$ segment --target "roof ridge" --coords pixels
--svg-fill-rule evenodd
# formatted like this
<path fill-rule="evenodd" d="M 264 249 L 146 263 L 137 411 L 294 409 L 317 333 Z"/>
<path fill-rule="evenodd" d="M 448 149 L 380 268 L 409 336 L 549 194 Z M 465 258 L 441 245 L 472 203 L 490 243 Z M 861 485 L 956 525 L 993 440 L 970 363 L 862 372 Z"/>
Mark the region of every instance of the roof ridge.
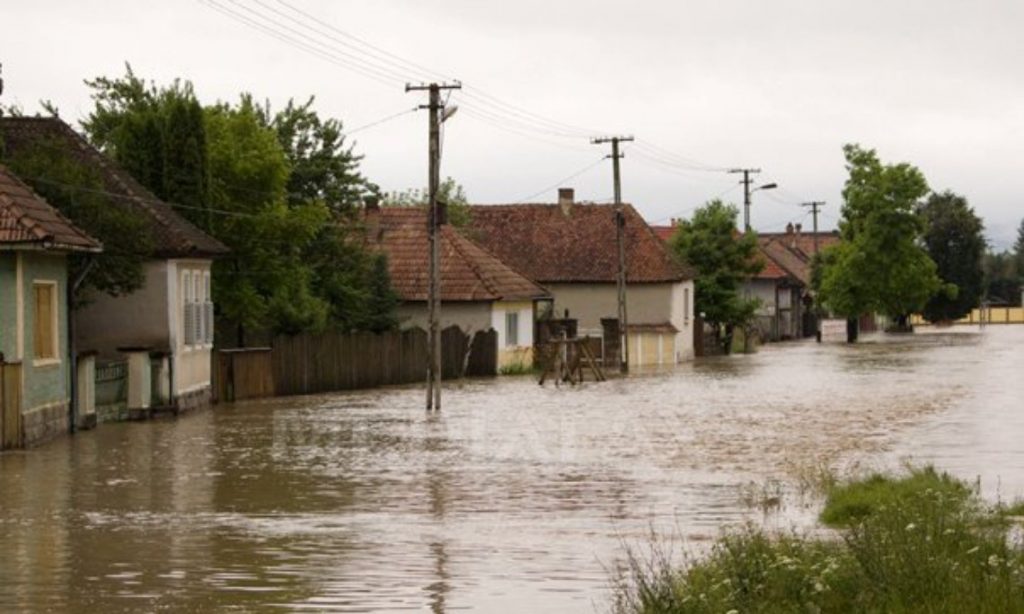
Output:
<path fill-rule="evenodd" d="M 481 269 L 479 263 L 464 251 L 457 238 L 469 242 L 469 240 L 456 231 L 454 228 L 446 223 L 442 228 L 447 227 L 449 233 L 441 232 L 442 239 L 448 238 L 447 240 L 480 282 L 483 287 L 496 299 L 500 299 L 501 296 L 487 278 Z"/>

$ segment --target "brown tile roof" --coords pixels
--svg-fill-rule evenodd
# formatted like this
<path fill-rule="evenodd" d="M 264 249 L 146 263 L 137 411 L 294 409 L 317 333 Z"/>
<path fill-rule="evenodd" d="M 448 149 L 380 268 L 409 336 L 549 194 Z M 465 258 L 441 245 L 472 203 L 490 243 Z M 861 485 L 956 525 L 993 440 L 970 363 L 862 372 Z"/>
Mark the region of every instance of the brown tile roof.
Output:
<path fill-rule="evenodd" d="M 442 301 L 452 302 L 461 301 L 528 300 L 550 296 L 544 289 L 517 272 L 449 225 L 444 225 L 441 234 L 441 277 Z M 366 221 L 371 244 L 375 244 L 387 254 L 392 285 L 401 298 L 406 301 L 426 301 L 428 296 L 428 235 L 425 207 L 385 207 L 376 212 L 368 212 Z"/>
<path fill-rule="evenodd" d="M 792 277 L 787 271 L 780 266 L 765 247 L 763 243 L 759 239 L 758 250 L 758 254 L 764 264 L 763 269 L 753 277 L 756 279 L 764 279 L 773 280 L 784 279 Z"/>
<path fill-rule="evenodd" d="M 810 285 L 810 259 L 804 254 L 786 245 L 776 237 L 764 237 L 758 236 L 759 251 L 766 263 L 765 269 L 755 277 L 773 279 L 789 278 L 797 281 L 805 285 Z"/>
<path fill-rule="evenodd" d="M 472 239 L 520 272 L 541 284 L 567 282 L 600 283 L 615 281 L 618 264 L 614 205 L 572 204 L 567 216 L 559 205 L 543 204 L 517 204 L 513 205 L 476 205 L 471 207 L 471 222 L 467 231 Z M 693 278 L 690 267 L 676 261 L 667 247 L 631 205 L 625 205 L 625 228 L 627 252 L 627 280 L 632 283 L 674 282 Z"/>
<path fill-rule="evenodd" d="M 789 248 L 800 252 L 802 256 L 809 258 L 813 257 L 814 251 L 814 232 L 784 232 L 782 233 L 758 233 L 759 238 L 778 240 Z M 838 231 L 823 231 L 817 233 L 819 246 L 819 250 L 823 250 L 827 247 L 834 245 L 840 242 L 840 237 Z"/>
<path fill-rule="evenodd" d="M 0 164 L 0 249 L 14 245 L 31 245 L 44 248 L 65 251 L 100 251 L 100 243 L 75 226 L 57 210 L 36 194 L 7 168 Z"/>
<path fill-rule="evenodd" d="M 103 183 L 103 189 L 115 196 L 114 203 L 122 203 L 143 215 L 149 224 L 155 257 L 209 257 L 227 254 L 228 250 L 224 245 L 192 224 L 174 210 L 171 205 L 159 199 L 135 180 L 115 163 L 92 146 L 68 125 L 58 118 L 18 117 L 2 117 L 0 121 L 0 133 L 6 149 L 13 152 L 43 141 L 56 143 L 79 161 L 98 172 Z"/>
<path fill-rule="evenodd" d="M 676 231 L 677 227 L 673 225 L 652 225 L 651 228 L 658 237 L 665 242 L 669 242 Z"/>

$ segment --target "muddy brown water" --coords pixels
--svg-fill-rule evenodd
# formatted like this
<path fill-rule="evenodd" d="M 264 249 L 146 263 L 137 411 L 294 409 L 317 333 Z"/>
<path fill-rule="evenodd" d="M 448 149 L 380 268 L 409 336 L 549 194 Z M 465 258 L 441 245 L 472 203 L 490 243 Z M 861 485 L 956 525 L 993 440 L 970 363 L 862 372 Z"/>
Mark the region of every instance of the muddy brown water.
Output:
<path fill-rule="evenodd" d="M 905 459 L 933 463 L 968 479 L 980 477 L 986 496 L 1008 499 L 1024 494 L 1024 327 L 991 327 L 983 334 L 971 330 L 867 340 L 854 347 L 802 343 L 771 346 L 752 356 L 713 359 L 575 389 L 537 386 L 530 378 L 471 381 L 446 390 L 444 412 L 430 417 L 422 410 L 423 392 L 413 388 L 240 403 L 165 421 L 110 425 L 30 451 L 0 454 L 0 611 L 195 611 L 226 610 L 567 612 L 607 610 L 611 572 L 622 560 L 624 544 L 643 543 L 651 533 L 705 545 L 725 527 L 759 516 L 749 503 L 752 485 L 797 481 L 803 469 L 821 464 L 896 466 Z M 814 512 L 794 510 L 787 521 L 805 522 Z"/>

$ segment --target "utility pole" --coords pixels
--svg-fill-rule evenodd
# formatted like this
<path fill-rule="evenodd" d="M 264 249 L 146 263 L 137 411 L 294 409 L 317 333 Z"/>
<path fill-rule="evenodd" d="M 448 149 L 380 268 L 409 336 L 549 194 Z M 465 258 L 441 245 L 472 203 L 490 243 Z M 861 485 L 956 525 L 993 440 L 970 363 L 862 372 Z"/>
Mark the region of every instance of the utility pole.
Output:
<path fill-rule="evenodd" d="M 732 174 L 739 173 L 743 173 L 743 178 L 741 182 L 744 186 L 744 232 L 750 232 L 751 228 L 750 216 L 751 198 L 751 175 L 760 173 L 762 169 L 756 168 L 735 168 L 727 171 Z"/>
<path fill-rule="evenodd" d="M 438 200 L 438 193 L 440 181 L 440 125 L 446 118 L 442 116 L 444 106 L 441 101 L 441 90 L 461 89 L 461 84 L 432 83 L 417 85 L 406 84 L 405 91 L 429 91 L 429 104 L 419 107 L 429 110 L 429 130 L 428 213 L 427 218 L 429 251 L 428 326 L 428 362 L 426 407 L 428 411 L 441 409 L 441 332 L 440 328 L 441 294 L 440 263 L 441 226 L 442 222 Z"/>
<path fill-rule="evenodd" d="M 625 216 L 621 196 L 620 158 L 625 157 L 620 153 L 619 146 L 621 142 L 631 142 L 635 138 L 631 136 L 616 136 L 612 137 L 601 137 L 592 139 L 592 144 L 598 144 L 611 143 L 612 149 L 614 192 L 616 235 L 618 254 L 617 289 L 618 293 L 618 319 L 620 327 L 620 372 L 629 373 L 628 322 L 626 300 L 626 272 L 627 268 L 625 242 Z"/>
<path fill-rule="evenodd" d="M 814 255 L 818 255 L 819 249 L 818 224 L 818 218 L 819 208 L 827 204 L 823 201 L 813 201 L 811 202 L 803 203 L 802 206 L 811 208 L 813 216 L 813 235 Z"/>

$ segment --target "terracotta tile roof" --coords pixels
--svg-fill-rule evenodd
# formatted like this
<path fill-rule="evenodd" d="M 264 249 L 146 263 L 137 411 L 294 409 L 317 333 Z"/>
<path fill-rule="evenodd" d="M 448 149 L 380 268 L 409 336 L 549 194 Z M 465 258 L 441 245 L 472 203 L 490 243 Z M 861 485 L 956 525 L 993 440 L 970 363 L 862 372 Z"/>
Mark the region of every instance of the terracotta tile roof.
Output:
<path fill-rule="evenodd" d="M 558 204 L 514 204 L 510 205 L 476 205 L 471 207 L 471 222 L 467 231 L 472 239 L 520 272 L 541 284 L 565 282 L 600 283 L 615 282 L 618 264 L 614 205 L 572 204 L 567 215 Z M 627 254 L 627 280 L 632 283 L 674 282 L 693 278 L 693 272 L 687 265 L 677 262 L 665 244 L 631 205 L 625 205 L 625 223 Z"/>
<path fill-rule="evenodd" d="M 765 248 L 763 244 L 759 240 L 758 250 L 758 254 L 764 263 L 764 268 L 753 278 L 760 279 L 776 280 L 791 277 L 789 273 L 785 270 L 774 260 L 772 256 Z"/>
<path fill-rule="evenodd" d="M 758 233 L 759 238 L 778 240 L 791 249 L 796 250 L 809 259 L 814 255 L 814 232 L 803 232 L 798 233 L 794 232 L 790 233 L 785 232 L 781 233 Z M 819 249 L 823 250 L 827 247 L 834 245 L 840 242 L 840 237 L 838 231 L 823 231 L 817 233 L 819 245 Z"/>
<path fill-rule="evenodd" d="M 155 257 L 212 257 L 226 254 L 228 250 L 224 245 L 189 222 L 165 202 L 156 197 L 111 160 L 92 146 L 68 125 L 58 118 L 18 117 L 2 117 L 0 121 L 0 135 L 8 152 L 14 152 L 40 142 L 57 143 L 80 162 L 97 171 L 103 183 L 103 189 L 121 198 L 114 198 L 113 202 L 131 207 L 148 221 L 153 242 Z"/>
<path fill-rule="evenodd" d="M 669 242 L 676 231 L 677 227 L 673 225 L 652 225 L 651 228 L 658 237 L 665 242 Z"/>
<path fill-rule="evenodd" d="M 813 238 L 808 242 L 810 251 L 801 250 L 801 242 L 805 239 L 789 234 L 759 234 L 758 241 L 761 252 L 768 264 L 763 272 L 756 277 L 774 279 L 789 277 L 806 286 L 810 286 L 813 249 Z M 833 245 L 839 242 L 839 235 L 831 235 L 827 241 L 819 237 L 819 246 L 822 250 L 826 245 Z M 773 270 L 777 269 L 784 274 L 777 276 L 766 276 L 770 266 Z"/>
<path fill-rule="evenodd" d="M 65 251 L 100 251 L 100 243 L 75 226 L 57 210 L 36 194 L 25 184 L 4 166 L 0 165 L 0 249 L 14 245 L 32 245 L 49 249 Z"/>
<path fill-rule="evenodd" d="M 441 300 L 446 302 L 467 301 L 529 300 L 550 296 L 544 289 L 517 272 L 449 225 L 444 225 L 441 234 Z M 376 245 L 387 254 L 392 285 L 401 298 L 406 301 L 426 301 L 428 297 L 429 273 L 426 209 L 418 207 L 385 207 L 376 212 L 367 212 L 366 221 L 371 245 Z"/>

